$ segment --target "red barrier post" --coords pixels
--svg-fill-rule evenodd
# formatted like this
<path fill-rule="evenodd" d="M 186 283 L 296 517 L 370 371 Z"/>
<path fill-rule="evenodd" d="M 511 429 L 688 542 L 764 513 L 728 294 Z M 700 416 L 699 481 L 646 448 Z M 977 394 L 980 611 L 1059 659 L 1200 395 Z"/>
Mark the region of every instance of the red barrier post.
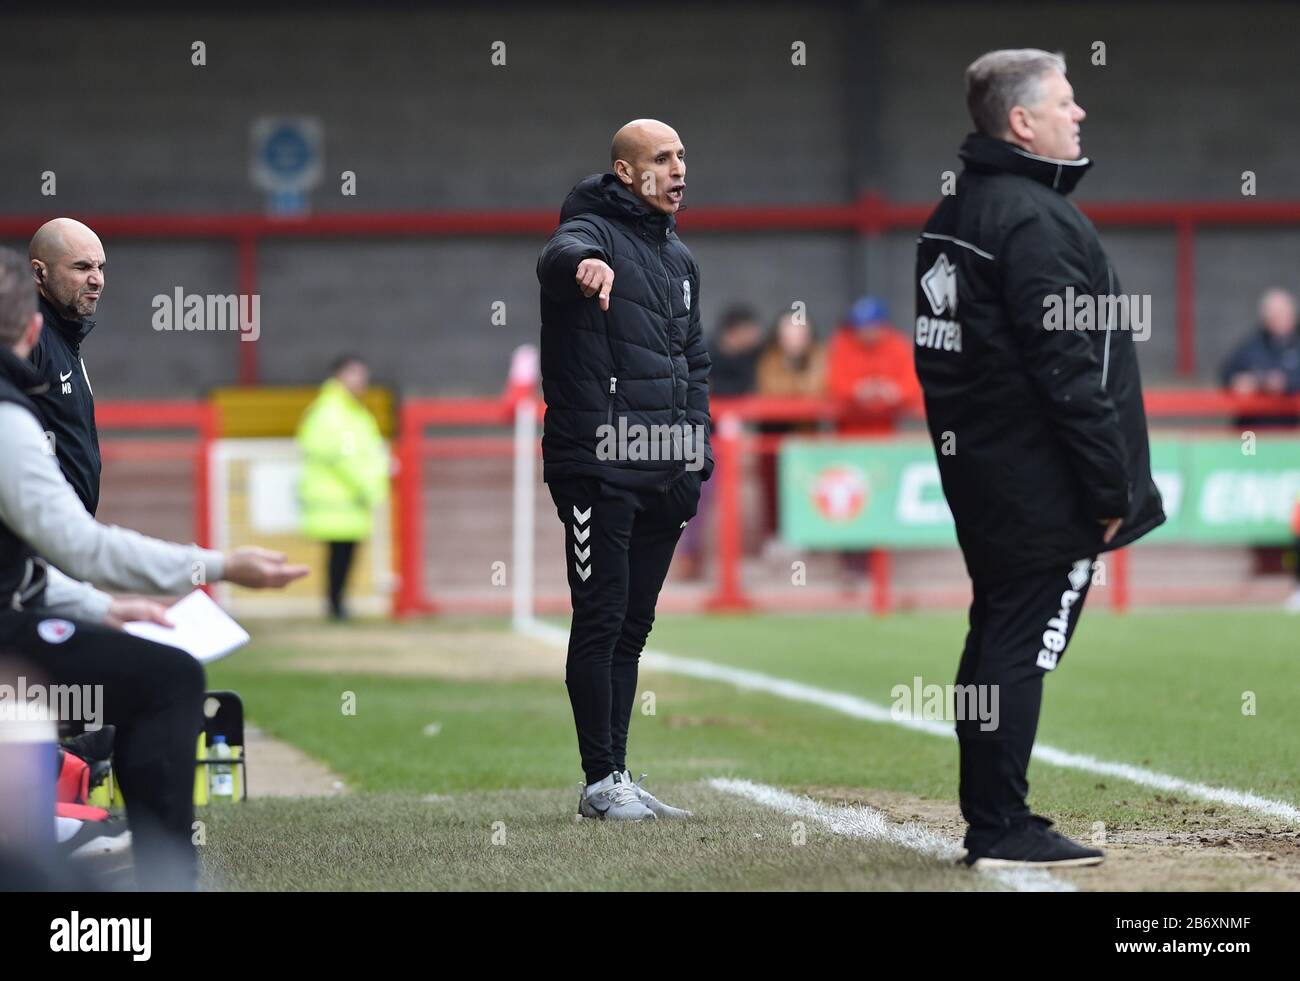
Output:
<path fill-rule="evenodd" d="M 211 461 L 215 443 L 220 433 L 220 422 L 219 409 L 214 403 L 204 402 L 200 408 L 198 441 L 194 459 L 194 526 L 196 543 L 205 548 L 211 548 Z"/>
<path fill-rule="evenodd" d="M 752 605 L 743 594 L 740 575 L 740 565 L 743 553 L 739 456 L 741 444 L 742 429 L 740 419 L 733 412 L 725 412 L 719 419 L 714 447 L 715 451 L 715 475 L 719 482 L 717 496 L 717 557 L 719 565 L 717 589 L 706 605 L 708 609 L 721 612 L 732 612 L 747 609 Z"/>
<path fill-rule="evenodd" d="M 891 568 L 891 554 L 887 549 L 875 548 L 869 551 L 869 561 L 871 584 L 871 609 L 874 614 L 881 615 L 889 613 L 892 609 Z"/>
<path fill-rule="evenodd" d="M 420 449 L 423 423 L 417 414 L 417 405 L 409 402 L 401 408 L 399 427 L 399 470 L 397 483 L 399 503 L 399 587 L 395 595 L 394 615 L 404 617 L 432 610 L 424 595 L 422 555 L 423 551 L 423 527 L 421 474 L 422 464 Z"/>
<path fill-rule="evenodd" d="M 1127 549 L 1117 549 L 1113 554 L 1113 577 L 1111 581 L 1111 604 L 1115 612 L 1122 613 L 1127 612 L 1129 608 L 1129 561 Z"/>

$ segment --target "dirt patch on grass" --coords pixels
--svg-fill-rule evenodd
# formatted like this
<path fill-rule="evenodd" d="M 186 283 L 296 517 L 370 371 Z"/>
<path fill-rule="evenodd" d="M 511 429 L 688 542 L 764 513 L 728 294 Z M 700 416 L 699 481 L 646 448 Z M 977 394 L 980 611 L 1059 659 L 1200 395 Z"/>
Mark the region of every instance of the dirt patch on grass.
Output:
<path fill-rule="evenodd" d="M 247 762 L 248 791 L 250 799 L 269 797 L 331 797 L 346 793 L 347 789 L 342 780 L 323 763 L 309 756 L 290 744 L 273 738 L 255 726 L 245 726 L 245 750 Z"/>
<path fill-rule="evenodd" d="M 678 713 L 665 715 L 663 721 L 665 727 L 672 730 L 699 728 L 718 728 L 739 729 L 754 734 L 766 734 L 770 728 L 758 719 L 723 716 L 698 716 Z"/>
<path fill-rule="evenodd" d="M 1163 827 L 1111 825 L 1105 828 L 1105 840 L 1096 843 L 1108 853 L 1105 864 L 1094 868 L 1052 872 L 1085 891 L 1132 891 L 1155 890 L 1194 891 L 1300 891 L 1300 830 L 1264 821 L 1246 812 L 1156 794 L 1155 800 Z M 837 804 L 863 804 L 881 810 L 896 822 L 920 822 L 959 842 L 966 828 L 956 802 L 872 789 L 820 787 L 814 786 L 797 789 L 813 798 Z M 1089 827 L 1059 826 L 1059 830 L 1085 843 L 1092 843 L 1094 835 Z"/>
<path fill-rule="evenodd" d="M 563 679 L 565 652 L 506 631 L 433 629 L 427 626 L 351 625 L 340 627 L 325 625 L 298 625 L 259 629 L 256 639 L 260 647 L 286 647 L 306 653 L 276 659 L 275 666 L 296 671 L 327 672 L 361 672 L 369 674 L 435 677 L 457 680 L 480 680 L 499 681 L 534 678 Z"/>

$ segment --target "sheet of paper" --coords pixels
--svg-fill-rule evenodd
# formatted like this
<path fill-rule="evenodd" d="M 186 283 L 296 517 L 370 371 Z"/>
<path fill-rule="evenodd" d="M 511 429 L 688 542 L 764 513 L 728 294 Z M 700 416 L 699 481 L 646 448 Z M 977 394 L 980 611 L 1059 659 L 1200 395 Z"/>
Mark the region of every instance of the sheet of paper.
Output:
<path fill-rule="evenodd" d="M 174 625 L 171 629 L 148 621 L 131 621 L 123 625 L 125 631 L 136 636 L 183 649 L 200 661 L 206 663 L 223 657 L 249 642 L 249 634 L 202 590 L 196 590 L 167 609 L 167 617 Z"/>

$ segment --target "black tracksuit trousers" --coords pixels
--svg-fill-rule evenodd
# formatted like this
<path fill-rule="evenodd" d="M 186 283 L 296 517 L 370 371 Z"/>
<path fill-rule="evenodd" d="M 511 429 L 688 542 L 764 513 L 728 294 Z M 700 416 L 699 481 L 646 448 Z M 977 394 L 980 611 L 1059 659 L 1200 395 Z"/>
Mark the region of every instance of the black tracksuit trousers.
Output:
<path fill-rule="evenodd" d="M 573 611 L 566 667 L 566 682 L 575 722 L 583 771 L 589 785 L 625 768 L 628 732 L 635 699 L 639 658 L 653 623 L 657 600 L 683 527 L 696 513 L 701 483 L 698 472 L 685 471 L 666 490 L 641 492 L 615 487 L 594 478 L 550 481 L 549 488 L 565 530 L 565 556 Z"/>
<path fill-rule="evenodd" d="M 192 842 L 194 814 L 193 797 L 197 740 L 203 724 L 202 705 L 206 679 L 202 665 L 186 652 L 103 626 L 72 620 L 72 632 L 39 629 L 42 622 L 61 619 L 37 611 L 0 613 L 0 649 L 15 651 L 44 676 L 43 683 L 66 685 L 102 685 L 101 724 L 115 726 L 113 768 L 124 798 L 131 832 L 137 883 L 144 890 L 194 889 L 197 875 L 197 857 Z"/>
<path fill-rule="evenodd" d="M 960 747 L 960 804 L 967 823 L 966 848 L 974 850 L 988 847 L 1015 822 L 1029 816 L 1027 771 L 1038 725 L 1044 675 L 1056 667 L 1072 636 L 1092 580 L 1092 558 L 1009 580 L 973 583 L 974 593 L 969 619 L 969 629 L 957 677 L 957 685 L 997 685 L 998 727 L 982 732 L 980 719 L 959 719 L 956 726 Z"/>

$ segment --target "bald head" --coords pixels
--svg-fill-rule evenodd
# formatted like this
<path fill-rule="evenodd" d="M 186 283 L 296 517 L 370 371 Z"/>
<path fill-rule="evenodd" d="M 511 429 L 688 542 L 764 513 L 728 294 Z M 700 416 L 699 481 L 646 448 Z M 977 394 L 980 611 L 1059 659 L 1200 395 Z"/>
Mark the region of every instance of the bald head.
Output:
<path fill-rule="evenodd" d="M 46 262 L 51 262 L 71 250 L 81 250 L 91 247 L 102 250 L 102 246 L 96 234 L 86 225 L 74 219 L 63 217 L 48 221 L 38 229 L 31 241 L 29 249 L 29 259 L 40 259 Z"/>
<path fill-rule="evenodd" d="M 105 282 L 105 254 L 98 236 L 85 224 L 70 218 L 56 218 L 42 225 L 33 237 L 29 247 L 29 261 L 40 292 L 64 318 L 78 321 L 94 314 Z"/>
<path fill-rule="evenodd" d="M 1295 298 L 1287 290 L 1279 288 L 1271 288 L 1264 293 L 1260 299 L 1258 312 L 1261 323 L 1270 333 L 1281 339 L 1286 339 L 1296 332 L 1297 324 L 1297 310 Z"/>
<path fill-rule="evenodd" d="M 685 187 L 685 150 L 677 132 L 665 123 L 652 119 L 638 119 L 627 123 L 616 132 L 611 144 L 611 167 L 620 181 L 652 208 L 668 214 L 675 213 L 680 205 Z"/>
<path fill-rule="evenodd" d="M 653 119 L 637 119 L 627 123 L 615 133 L 611 146 L 611 166 L 621 159 L 631 162 L 639 158 L 647 148 L 659 141 L 678 141 L 678 136 L 675 130 L 663 122 Z"/>

